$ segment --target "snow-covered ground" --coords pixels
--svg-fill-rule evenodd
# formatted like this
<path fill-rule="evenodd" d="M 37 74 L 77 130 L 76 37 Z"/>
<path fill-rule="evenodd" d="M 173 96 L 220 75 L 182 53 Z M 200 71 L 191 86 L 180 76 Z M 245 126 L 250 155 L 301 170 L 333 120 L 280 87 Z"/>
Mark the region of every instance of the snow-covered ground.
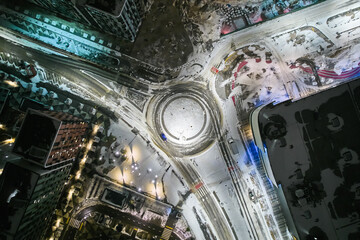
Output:
<path fill-rule="evenodd" d="M 223 81 L 221 86 L 230 88 L 231 92 L 227 97 L 234 100 L 241 109 L 248 111 L 257 106 L 274 101 L 279 102 L 287 99 L 304 97 L 312 93 L 359 76 L 359 65 L 360 61 L 358 31 L 360 23 L 360 7 L 334 15 L 328 15 L 323 18 L 318 18 L 314 21 L 306 20 L 306 25 L 302 25 L 296 28 L 269 36 L 265 36 L 259 43 L 248 43 L 227 54 L 220 63 L 218 67 L 220 71 L 218 79 Z M 315 66 L 322 86 L 319 88 L 311 68 L 311 63 Z M 239 69 L 240 61 L 246 61 L 246 65 Z M 231 70 L 231 75 L 225 73 Z M 299 60 L 304 58 L 306 62 Z"/>
<path fill-rule="evenodd" d="M 107 134 L 116 138 L 113 140 L 119 144 L 118 149 L 114 149 L 114 151 L 120 151 L 121 149 L 125 149 L 126 160 L 122 161 L 111 154 L 114 143 L 109 147 L 102 147 L 101 153 L 99 158 L 104 159 L 105 163 L 97 167 L 98 171 L 102 171 L 110 166 L 114 167 L 107 175 L 111 178 L 117 181 L 137 188 L 139 192 L 145 192 L 157 197 L 160 199 L 164 199 L 163 187 L 161 180 L 168 165 L 166 161 L 162 157 L 158 155 L 155 149 L 150 146 L 140 137 L 134 134 L 125 123 L 121 121 L 117 123 L 111 122 L 111 124 Z M 113 159 L 114 163 L 110 160 Z"/>
<path fill-rule="evenodd" d="M 257 106 L 274 101 L 284 101 L 290 97 L 295 98 L 304 97 L 314 92 L 330 87 L 358 76 L 358 65 L 360 61 L 359 47 L 356 30 L 359 24 L 358 9 L 352 13 L 343 14 L 344 20 L 327 16 L 323 18 L 318 18 L 314 21 L 307 21 L 305 25 L 301 25 L 293 29 L 265 36 L 255 42 L 249 41 L 231 46 L 230 51 L 223 52 L 219 51 L 223 56 L 218 65 L 212 65 L 204 70 L 209 71 L 205 76 L 210 76 L 210 67 L 215 66 L 220 70 L 215 81 L 221 81 L 221 85 L 214 83 L 219 89 L 214 88 L 214 93 L 225 101 L 222 108 L 224 112 L 226 128 L 235 140 L 239 137 L 236 127 L 238 123 L 231 118 L 236 119 L 234 104 L 242 110 L 248 111 Z M 243 174 L 243 179 L 248 187 L 254 189 L 258 200 L 256 204 L 249 204 L 249 208 L 257 212 L 260 220 L 264 226 L 268 226 L 273 235 L 276 230 L 276 224 L 274 220 L 269 199 L 264 195 L 265 191 L 258 179 L 255 169 L 244 165 L 243 157 L 239 156 L 239 166 Z M 310 66 L 306 64 L 295 61 L 300 58 L 304 58 L 314 62 L 318 72 L 322 86 L 318 87 L 312 74 L 306 72 Z M 346 34 L 339 34 L 340 30 L 335 31 L 327 26 L 335 23 L 341 24 L 341 28 Z M 228 37 L 221 45 L 229 44 L 237 41 Z M 225 100 L 221 88 L 227 88 L 231 91 L 227 95 Z M 334 77 L 321 77 L 326 74 Z M 243 35 L 238 34 L 240 42 Z M 240 154 L 244 155 L 243 148 Z"/>
<path fill-rule="evenodd" d="M 227 45 L 213 54 L 207 52 L 206 57 L 195 54 L 190 61 L 195 62 L 199 60 L 201 64 L 183 70 L 182 75 L 195 76 L 200 72 L 203 81 L 214 81 L 214 75 L 210 72 L 208 63 L 227 73 L 223 75 L 222 82 L 219 86 L 223 90 L 228 89 L 227 99 L 219 98 L 224 118 L 224 129 L 229 130 L 227 138 L 232 137 L 238 146 L 239 154 L 232 155 L 243 174 L 240 180 L 245 190 L 254 189 L 259 201 L 255 203 L 250 200 L 245 192 L 247 206 L 262 226 L 265 240 L 269 233 L 266 222 L 271 222 L 271 211 L 268 199 L 262 196 L 264 192 L 254 168 L 245 164 L 246 159 L 245 150 L 241 143 L 241 137 L 238 132 L 238 123 L 234 103 L 243 110 L 248 111 L 256 106 L 273 101 L 282 101 L 294 96 L 299 98 L 351 78 L 337 79 L 321 78 L 322 88 L 315 86 L 312 75 L 303 70 L 309 65 L 296 63 L 297 59 L 304 57 L 312 61 L 319 70 L 330 70 L 341 76 L 343 72 L 357 68 L 360 61 L 359 36 L 360 14 L 358 8 L 351 12 L 342 11 L 344 14 L 309 19 L 305 24 L 264 36 L 247 38 L 237 34 L 238 40 L 229 38 L 218 41 L 217 49 Z M 126 149 L 127 160 L 123 162 L 117 160 L 113 163 L 109 163 L 111 145 L 101 148 L 101 157 L 105 159 L 105 163 L 96 169 L 100 172 L 111 165 L 115 166 L 107 175 L 118 182 L 134 186 L 140 191 L 164 199 L 166 194 L 167 200 L 175 205 L 181 201 L 183 196 L 191 187 L 182 182 L 182 178 L 172 167 L 168 169 L 170 160 L 155 146 L 146 142 L 150 135 L 145 120 L 145 112 L 134 106 L 126 96 L 127 88 L 114 88 L 115 83 L 108 83 L 116 98 L 106 101 L 90 91 L 77 86 L 69 81 L 64 80 L 69 87 L 64 88 L 88 99 L 96 100 L 117 113 L 121 118 L 118 123 L 112 122 L 108 133 L 115 137 L 120 146 L 117 150 Z M 212 195 L 223 213 L 227 214 L 237 235 L 247 239 L 248 225 L 240 212 L 240 207 L 226 166 L 217 145 L 216 144 L 198 156 L 186 158 L 198 172 Z M 184 216 L 197 239 L 205 239 L 193 209 L 194 206 L 203 223 L 210 222 L 194 194 L 190 194 L 182 207 Z M 213 36 L 214 32 L 208 31 L 210 26 L 218 24 L 219 20 L 217 16 L 200 16 L 208 21 L 207 26 L 201 26 Z M 259 29 L 277 23 L 273 21 L 247 30 L 245 32 Z M 131 131 L 134 126 L 141 132 L 137 136 Z M 268 228 L 272 229 L 275 224 L 269 224 Z M 233 40 L 235 48 L 229 47 Z M 247 62 L 239 68 L 241 61 Z M 18 40 L 22 45 L 28 43 Z M 329 4 L 333 4 L 334 0 L 329 0 Z M 237 61 L 235 56 L 241 57 Z M 162 186 L 162 177 L 165 186 Z M 293 62 L 295 67 L 291 68 Z M 215 90 L 214 95 L 218 97 Z"/>
<path fill-rule="evenodd" d="M 238 202 L 236 194 L 230 178 L 229 172 L 221 155 L 221 153 L 218 145 L 216 144 L 210 149 L 201 155 L 187 160 L 191 162 L 202 177 L 203 181 L 209 189 L 210 193 L 217 199 L 217 204 L 224 210 L 222 210 L 231 220 L 230 224 L 236 233 L 247 233 L 248 230 L 246 221 L 242 215 L 241 211 L 241 207 Z M 247 234 L 246 235 L 242 235 L 242 239 L 251 239 L 251 237 Z"/>

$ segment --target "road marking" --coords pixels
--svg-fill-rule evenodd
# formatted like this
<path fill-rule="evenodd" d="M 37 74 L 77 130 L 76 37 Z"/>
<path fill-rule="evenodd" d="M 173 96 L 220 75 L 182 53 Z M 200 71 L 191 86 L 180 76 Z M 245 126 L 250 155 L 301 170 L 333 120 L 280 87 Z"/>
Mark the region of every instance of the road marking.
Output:
<path fill-rule="evenodd" d="M 204 183 L 200 182 L 199 183 L 195 185 L 195 189 L 197 190 L 202 186 L 204 185 L 202 184 Z"/>
<path fill-rule="evenodd" d="M 79 230 L 80 232 L 84 224 L 84 222 L 82 222 L 80 226 Z"/>

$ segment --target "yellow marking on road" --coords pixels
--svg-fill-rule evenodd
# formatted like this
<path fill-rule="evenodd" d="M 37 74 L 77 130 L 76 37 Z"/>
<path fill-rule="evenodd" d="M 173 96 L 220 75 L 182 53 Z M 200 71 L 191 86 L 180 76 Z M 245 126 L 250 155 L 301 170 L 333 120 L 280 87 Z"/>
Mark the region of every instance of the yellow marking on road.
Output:
<path fill-rule="evenodd" d="M 83 225 L 84 225 L 84 222 L 82 222 L 80 226 L 79 231 L 81 230 Z"/>
<path fill-rule="evenodd" d="M 225 63 L 228 63 L 226 62 L 236 54 L 238 53 L 235 52 L 229 56 L 225 59 Z"/>

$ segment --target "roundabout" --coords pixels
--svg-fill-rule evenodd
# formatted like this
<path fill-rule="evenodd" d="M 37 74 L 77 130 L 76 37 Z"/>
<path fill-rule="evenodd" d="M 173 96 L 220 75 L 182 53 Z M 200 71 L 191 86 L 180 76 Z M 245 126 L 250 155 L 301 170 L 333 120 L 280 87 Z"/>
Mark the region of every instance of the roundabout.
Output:
<path fill-rule="evenodd" d="M 216 137 L 214 131 L 211 113 L 214 107 L 209 107 L 209 104 L 203 96 L 202 89 L 193 88 L 190 92 L 188 86 L 181 86 L 186 87 L 186 91 L 179 86 L 170 93 L 155 97 L 148 108 L 147 117 L 152 124 L 150 127 L 155 131 L 153 135 L 154 140 L 161 146 L 167 148 L 167 150 L 174 150 L 173 153 L 177 152 L 178 154 L 188 156 L 198 154 L 212 145 Z M 160 138 L 162 133 L 166 136 L 166 142 L 164 145 L 164 139 Z"/>

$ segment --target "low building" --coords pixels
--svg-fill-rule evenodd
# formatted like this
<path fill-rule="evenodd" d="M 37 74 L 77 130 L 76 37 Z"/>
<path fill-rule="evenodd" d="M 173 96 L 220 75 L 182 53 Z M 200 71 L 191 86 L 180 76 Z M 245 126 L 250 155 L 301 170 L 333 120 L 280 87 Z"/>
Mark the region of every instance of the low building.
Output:
<path fill-rule="evenodd" d="M 358 139 L 360 135 L 360 80 L 356 80 L 293 102 L 289 101 L 277 104 L 269 104 L 256 109 L 252 112 L 250 121 L 255 143 L 257 147 L 265 170 L 269 179 L 276 188 L 287 223 L 290 231 L 296 239 L 360 239 L 360 176 L 360 145 Z"/>

